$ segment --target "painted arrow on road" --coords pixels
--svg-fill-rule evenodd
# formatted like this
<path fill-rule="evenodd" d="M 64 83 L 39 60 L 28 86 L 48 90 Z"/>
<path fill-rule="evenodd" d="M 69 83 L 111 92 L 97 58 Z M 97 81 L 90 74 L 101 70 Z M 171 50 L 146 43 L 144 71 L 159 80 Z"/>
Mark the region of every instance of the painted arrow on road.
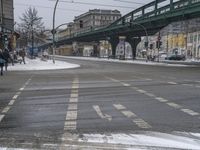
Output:
<path fill-rule="evenodd" d="M 99 106 L 98 105 L 94 105 L 93 107 L 94 109 L 97 113 L 102 119 L 108 119 L 106 120 L 111 121 L 112 120 L 112 116 L 111 116 L 107 114 L 103 114 Z"/>

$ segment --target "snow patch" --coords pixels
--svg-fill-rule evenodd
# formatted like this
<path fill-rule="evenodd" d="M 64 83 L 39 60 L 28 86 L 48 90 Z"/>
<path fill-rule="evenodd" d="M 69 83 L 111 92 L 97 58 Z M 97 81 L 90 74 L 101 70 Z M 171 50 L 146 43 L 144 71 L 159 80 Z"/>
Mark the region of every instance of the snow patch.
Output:
<path fill-rule="evenodd" d="M 52 60 L 43 61 L 38 58 L 34 59 L 30 59 L 26 58 L 26 64 L 20 63 L 22 64 L 18 63 L 15 63 L 14 66 L 8 66 L 8 70 L 11 71 L 18 71 L 39 70 L 49 70 L 66 69 L 75 68 L 80 67 L 80 65 L 68 63 L 63 61 L 58 61 L 56 60 L 54 65 Z"/>
<path fill-rule="evenodd" d="M 149 147 L 154 146 L 152 147 L 169 148 L 188 149 L 199 150 L 200 148 L 200 134 L 198 133 L 188 133 L 174 132 L 170 134 L 166 133 L 152 132 L 145 132 L 141 134 L 112 134 L 108 135 L 102 134 L 84 134 L 82 138 L 78 140 L 80 141 L 78 142 L 100 143 L 111 144 L 119 144 L 133 146 L 144 146 Z"/>

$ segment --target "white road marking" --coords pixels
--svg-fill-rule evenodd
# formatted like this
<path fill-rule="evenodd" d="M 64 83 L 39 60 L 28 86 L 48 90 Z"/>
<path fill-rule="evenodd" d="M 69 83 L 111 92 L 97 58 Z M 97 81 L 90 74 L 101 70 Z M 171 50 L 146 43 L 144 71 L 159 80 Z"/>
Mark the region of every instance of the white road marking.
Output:
<path fill-rule="evenodd" d="M 71 97 L 69 101 L 69 102 L 73 103 L 77 103 L 78 101 L 78 97 L 74 98 L 76 97 Z"/>
<path fill-rule="evenodd" d="M 177 104 L 172 102 L 169 102 L 166 104 L 176 109 L 179 109 L 183 107 Z"/>
<path fill-rule="evenodd" d="M 0 123 L 2 121 L 5 116 L 6 115 L 0 115 Z"/>
<path fill-rule="evenodd" d="M 126 108 L 126 107 L 120 104 L 113 104 L 114 107 L 118 110 L 125 110 Z"/>
<path fill-rule="evenodd" d="M 141 93 L 148 93 L 146 91 L 139 89 L 137 90 L 135 90 Z"/>
<path fill-rule="evenodd" d="M 10 106 L 6 106 L 3 110 L 2 113 L 6 113 L 10 110 Z"/>
<path fill-rule="evenodd" d="M 68 110 L 77 110 L 78 107 L 77 104 L 69 104 L 68 106 Z"/>
<path fill-rule="evenodd" d="M 20 95 L 21 93 L 22 92 L 18 92 L 14 95 Z"/>
<path fill-rule="evenodd" d="M 77 119 L 78 111 L 77 113 L 78 109 L 78 99 L 79 93 L 78 95 L 79 89 L 78 91 L 79 85 L 79 79 L 77 78 L 75 78 L 72 83 L 71 93 L 70 95 L 68 108 L 67 110 L 65 123 L 64 130 L 76 130 L 77 126 Z M 72 103 L 74 104 L 71 104 Z"/>
<path fill-rule="evenodd" d="M 11 106 L 15 103 L 15 100 L 11 100 L 8 105 Z"/>
<path fill-rule="evenodd" d="M 127 118 L 131 118 L 138 117 L 132 112 L 127 110 L 123 110 L 120 112 L 124 114 L 124 116 L 126 116 Z"/>
<path fill-rule="evenodd" d="M 148 96 L 151 97 L 155 97 L 155 95 L 151 93 L 144 93 Z"/>
<path fill-rule="evenodd" d="M 72 111 L 74 110 L 68 110 L 67 112 L 66 119 L 67 121 L 76 120 L 77 118 L 77 110 Z"/>
<path fill-rule="evenodd" d="M 73 89 L 72 88 L 71 93 L 78 93 L 78 89 Z"/>
<path fill-rule="evenodd" d="M 73 98 L 78 98 L 78 93 L 71 93 L 70 97 Z"/>
<path fill-rule="evenodd" d="M 168 82 L 168 84 L 176 85 L 178 83 L 174 82 Z"/>
<path fill-rule="evenodd" d="M 161 97 L 156 97 L 155 99 L 161 102 L 167 102 L 169 101 Z"/>
<path fill-rule="evenodd" d="M 103 114 L 99 106 L 98 105 L 94 105 L 93 107 L 96 112 L 102 119 L 107 119 L 105 120 L 111 121 L 112 120 L 112 116 L 111 116 L 107 114 Z"/>
<path fill-rule="evenodd" d="M 146 129 L 152 128 L 152 126 L 150 125 L 142 119 L 138 118 L 137 119 L 133 119 L 133 121 L 137 126 L 141 128 Z"/>
<path fill-rule="evenodd" d="M 23 87 L 18 90 L 22 91 L 26 88 L 24 87 Z"/>
<path fill-rule="evenodd" d="M 64 130 L 76 130 L 77 125 L 76 121 L 65 121 Z"/>
<path fill-rule="evenodd" d="M 182 109 L 180 110 L 190 115 L 195 116 L 200 114 L 197 112 L 192 111 L 194 110 L 186 109 Z"/>
<path fill-rule="evenodd" d="M 126 107 L 120 104 L 113 104 L 114 107 L 121 112 L 124 116 L 128 118 L 132 118 L 133 119 L 132 121 L 140 128 L 146 129 L 151 128 L 152 128 L 149 124 L 142 119 L 140 118 L 134 113 L 132 111 L 126 110 Z"/>
<path fill-rule="evenodd" d="M 121 84 L 126 87 L 129 87 L 130 85 L 131 84 L 124 83 L 122 82 Z"/>
<path fill-rule="evenodd" d="M 14 95 L 12 99 L 16 100 L 17 99 L 19 95 Z"/>

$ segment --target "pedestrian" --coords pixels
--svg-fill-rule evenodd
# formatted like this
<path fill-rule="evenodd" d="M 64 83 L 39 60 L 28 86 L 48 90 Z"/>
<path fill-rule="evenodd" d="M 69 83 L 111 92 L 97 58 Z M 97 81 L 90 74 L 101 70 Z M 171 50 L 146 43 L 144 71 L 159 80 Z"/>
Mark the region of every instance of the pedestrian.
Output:
<path fill-rule="evenodd" d="M 5 62 L 5 71 L 7 71 L 8 63 L 9 63 L 9 59 L 11 59 L 11 57 L 9 53 L 9 50 L 7 49 L 6 48 L 3 52 L 3 54 Z"/>
<path fill-rule="evenodd" d="M 3 69 L 5 61 L 5 60 L 2 49 L 0 49 L 0 66 L 1 74 L 0 72 L 1 76 L 3 76 Z"/>
<path fill-rule="evenodd" d="M 22 57 L 22 61 L 25 65 L 25 59 L 26 53 L 24 47 L 23 49 L 19 51 L 19 55 Z M 21 65 L 21 62 L 20 63 Z"/>

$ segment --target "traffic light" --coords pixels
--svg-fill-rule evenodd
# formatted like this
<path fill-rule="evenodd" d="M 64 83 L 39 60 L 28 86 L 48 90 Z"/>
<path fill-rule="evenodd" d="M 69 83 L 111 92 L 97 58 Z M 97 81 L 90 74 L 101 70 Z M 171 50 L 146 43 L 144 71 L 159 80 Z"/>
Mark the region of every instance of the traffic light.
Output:
<path fill-rule="evenodd" d="M 156 48 L 160 48 L 162 46 L 162 42 L 160 41 L 156 41 Z"/>

